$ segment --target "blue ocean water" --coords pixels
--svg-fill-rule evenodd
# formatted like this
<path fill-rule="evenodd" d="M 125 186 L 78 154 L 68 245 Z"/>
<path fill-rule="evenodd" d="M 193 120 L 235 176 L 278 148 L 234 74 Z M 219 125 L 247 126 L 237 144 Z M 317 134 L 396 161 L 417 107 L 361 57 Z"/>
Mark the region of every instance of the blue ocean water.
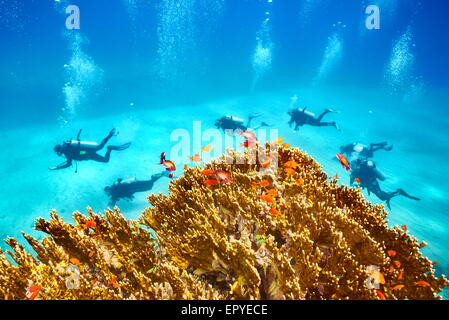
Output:
<path fill-rule="evenodd" d="M 449 154 L 449 29 L 447 25 L 448 2 L 444 0 L 419 1 L 407 0 L 338 1 L 334 0 L 100 0 L 0 0 L 0 104 L 1 108 L 0 127 L 0 170 L 3 184 L 0 196 L 0 238 L 19 237 L 22 230 L 38 237 L 43 235 L 32 230 L 34 219 L 55 209 L 68 220 L 74 210 L 83 210 L 88 206 L 99 212 L 108 207 L 108 199 L 103 189 L 119 178 L 145 179 L 162 170 L 158 163 L 161 151 L 169 152 L 178 143 L 171 138 L 176 130 L 186 130 L 193 135 L 194 121 L 199 121 L 203 131 L 214 128 L 215 120 L 227 114 L 246 119 L 252 112 L 261 114 L 254 122 L 267 121 L 289 144 L 300 148 L 313 156 L 330 176 L 338 173 L 341 183 L 349 183 L 349 176 L 334 158 L 341 145 L 354 142 L 368 143 L 386 141 L 395 145 L 391 152 L 377 151 L 374 160 L 387 179 L 380 184 L 383 190 L 391 191 L 401 188 L 422 199 L 418 202 L 399 196 L 392 200 L 388 218 L 391 225 L 407 225 L 411 233 L 429 244 L 422 250 L 430 259 L 440 261 L 436 266 L 438 274 L 449 274 L 447 247 L 449 240 L 449 177 L 447 161 Z M 110 144 L 133 143 L 127 151 L 113 152 L 109 163 L 79 162 L 77 174 L 74 167 L 56 172 L 47 169 L 64 161 L 53 152 L 53 145 L 76 136 L 79 129 L 83 129 L 82 140 L 99 141 L 114 127 L 120 132 Z M 341 132 L 331 127 L 302 127 L 297 133 L 288 127 L 288 111 L 292 106 L 305 107 L 317 114 L 328 108 L 341 110 L 325 117 L 340 124 Z M 132 202 L 121 201 L 117 204 L 128 218 L 136 218 L 148 205 L 144 193 L 138 193 Z M 367 30 L 365 8 L 376 4 L 380 10 L 380 29 Z M 66 29 L 66 7 L 75 4 L 80 10 L 80 29 Z M 151 191 L 167 193 L 169 177 L 157 181 Z M 191 141 L 191 155 L 198 151 L 194 144 L 205 145 L 209 141 Z M 363 192 L 372 203 L 382 203 L 378 198 Z"/>

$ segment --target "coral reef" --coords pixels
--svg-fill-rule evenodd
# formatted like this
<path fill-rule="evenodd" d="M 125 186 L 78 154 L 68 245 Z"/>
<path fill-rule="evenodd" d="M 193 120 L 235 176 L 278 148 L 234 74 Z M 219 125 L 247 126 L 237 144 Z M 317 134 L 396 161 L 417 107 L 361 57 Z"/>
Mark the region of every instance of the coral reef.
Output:
<path fill-rule="evenodd" d="M 93 213 L 89 208 L 87 217 L 76 211 L 73 217 L 76 224 L 67 224 L 53 211 L 49 222 L 41 218 L 36 221 L 36 229 L 49 235 L 40 242 L 27 235 L 23 235 L 36 253 L 30 254 L 13 238 L 5 240 L 13 250 L 5 252 L 15 261 L 11 261 L 0 251 L 0 299 L 389 299 L 440 299 L 437 295 L 449 282 L 443 277 L 435 278 L 432 263 L 418 251 L 423 246 L 402 227 L 388 228 L 384 207 L 366 202 L 358 189 L 339 185 L 336 178 L 329 178 L 312 158 L 295 148 L 273 144 L 265 146 L 273 149 L 277 147 L 277 165 L 267 163 L 250 163 L 247 150 L 242 164 L 231 164 L 240 155 L 232 151 L 202 168 L 185 168 L 184 176 L 171 182 L 168 195 L 149 195 L 150 205 L 138 221 L 127 221 L 117 208 L 105 211 L 104 215 Z M 218 172 L 231 174 L 217 183 L 210 183 L 210 176 Z"/>

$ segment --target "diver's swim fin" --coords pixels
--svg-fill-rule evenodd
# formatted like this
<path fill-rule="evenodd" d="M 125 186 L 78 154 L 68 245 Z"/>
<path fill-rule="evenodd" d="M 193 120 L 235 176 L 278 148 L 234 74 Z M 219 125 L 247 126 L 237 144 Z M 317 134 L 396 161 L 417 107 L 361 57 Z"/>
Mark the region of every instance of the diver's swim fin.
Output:
<path fill-rule="evenodd" d="M 262 123 L 257 127 L 253 129 L 256 130 L 263 127 L 269 127 L 273 125 L 270 125 L 264 122 L 260 122 Z"/>
<path fill-rule="evenodd" d="M 126 149 L 130 147 L 131 143 L 131 142 L 118 146 L 108 146 L 107 148 L 111 150 L 117 151 L 121 151 Z"/>
<path fill-rule="evenodd" d="M 410 195 L 402 189 L 398 189 L 397 191 L 399 195 L 405 196 L 406 197 L 417 201 L 421 200 L 421 199 Z"/>

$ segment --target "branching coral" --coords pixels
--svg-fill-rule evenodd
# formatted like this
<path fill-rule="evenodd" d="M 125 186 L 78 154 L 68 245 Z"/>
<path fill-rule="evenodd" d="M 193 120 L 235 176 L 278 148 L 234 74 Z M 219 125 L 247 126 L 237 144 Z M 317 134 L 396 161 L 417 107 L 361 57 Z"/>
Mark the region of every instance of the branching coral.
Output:
<path fill-rule="evenodd" d="M 88 209 L 89 217 L 74 212 L 75 225 L 65 223 L 53 211 L 50 222 L 39 218 L 35 228 L 50 235 L 39 242 L 30 236 L 24 235 L 36 253 L 33 257 L 15 240 L 10 238 L 6 240 L 13 252 L 7 252 L 16 263 L 12 263 L 0 252 L 0 299 L 285 299 L 438 299 L 437 294 L 449 283 L 444 277 L 436 278 L 430 261 L 420 254 L 418 241 L 399 227 L 388 228 L 384 207 L 372 205 L 363 199 L 360 190 L 338 185 L 337 179 L 329 179 L 314 160 L 297 149 L 279 145 L 277 149 L 278 166 L 256 163 L 250 165 L 246 151 L 243 164 L 232 164 L 240 155 L 232 151 L 202 168 L 186 168 L 184 176 L 172 182 L 169 188 L 169 195 L 150 195 L 148 199 L 151 205 L 138 221 L 127 221 L 117 208 L 99 216 Z M 203 184 L 210 172 L 229 172 L 232 180 L 211 185 Z M 374 278 L 374 288 L 367 283 Z M 155 231 L 155 238 L 146 227 Z"/>

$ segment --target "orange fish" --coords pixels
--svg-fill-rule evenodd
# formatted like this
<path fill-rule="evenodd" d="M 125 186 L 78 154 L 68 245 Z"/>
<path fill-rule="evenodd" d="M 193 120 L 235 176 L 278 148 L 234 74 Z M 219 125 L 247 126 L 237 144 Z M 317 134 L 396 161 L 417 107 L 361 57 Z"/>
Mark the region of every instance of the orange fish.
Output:
<path fill-rule="evenodd" d="M 208 185 L 216 185 L 220 183 L 216 180 L 207 180 L 203 182 L 203 184 Z"/>
<path fill-rule="evenodd" d="M 390 257 L 394 257 L 396 255 L 396 251 L 394 250 L 388 250 L 387 252 Z"/>
<path fill-rule="evenodd" d="M 252 148 L 256 146 L 257 144 L 256 142 L 248 140 L 244 141 L 246 142 L 239 144 L 242 146 L 246 148 Z"/>
<path fill-rule="evenodd" d="M 88 254 L 88 257 L 92 257 L 94 255 L 94 251 L 90 251 Z"/>
<path fill-rule="evenodd" d="M 281 144 L 282 143 L 284 139 L 281 137 L 279 138 L 278 138 L 272 142 L 275 144 Z"/>
<path fill-rule="evenodd" d="M 407 226 L 406 225 L 402 225 L 401 228 L 403 231 L 407 231 Z"/>
<path fill-rule="evenodd" d="M 272 208 L 268 211 L 272 214 L 275 215 L 279 215 L 280 213 L 277 209 L 273 208 Z"/>
<path fill-rule="evenodd" d="M 271 196 L 267 195 L 262 195 L 261 198 L 263 200 L 266 202 L 271 203 L 275 203 L 274 199 Z"/>
<path fill-rule="evenodd" d="M 376 293 L 380 300 L 387 300 L 385 296 L 380 290 L 376 290 Z"/>
<path fill-rule="evenodd" d="M 266 168 L 270 166 L 271 164 L 271 162 L 269 161 L 259 164 L 262 166 L 260 167 Z"/>
<path fill-rule="evenodd" d="M 114 277 L 109 281 L 113 286 L 113 287 L 117 288 L 121 286 L 117 283 L 117 279 L 118 278 Z"/>
<path fill-rule="evenodd" d="M 355 180 L 360 186 L 361 182 L 359 178 L 355 178 Z"/>
<path fill-rule="evenodd" d="M 337 159 L 338 159 L 344 168 L 346 168 L 347 171 L 350 171 L 351 170 L 349 166 L 349 162 L 346 157 L 342 154 L 336 154 Z"/>
<path fill-rule="evenodd" d="M 266 187 L 270 185 L 270 183 L 266 180 L 262 180 L 259 184 L 264 187 Z"/>
<path fill-rule="evenodd" d="M 297 172 L 291 168 L 285 168 L 284 171 L 288 174 L 293 175 Z"/>
<path fill-rule="evenodd" d="M 401 262 L 397 260 L 394 260 L 393 262 L 396 267 L 399 268 L 401 267 Z"/>
<path fill-rule="evenodd" d="M 300 165 L 296 162 L 292 160 L 288 161 L 284 164 L 284 166 L 289 168 L 293 168 L 293 169 L 299 166 Z"/>
<path fill-rule="evenodd" d="M 389 268 L 389 272 L 392 273 L 393 273 L 395 269 L 392 263 Z"/>
<path fill-rule="evenodd" d="M 92 228 L 93 230 L 96 226 L 96 223 L 92 220 L 88 220 L 85 224 L 85 226 L 88 228 Z"/>
<path fill-rule="evenodd" d="M 257 141 L 257 138 L 255 134 L 253 133 L 255 132 L 246 131 L 245 132 L 241 132 L 240 135 L 241 135 L 246 139 L 251 142 L 253 142 Z"/>
<path fill-rule="evenodd" d="M 219 170 L 215 172 L 215 174 L 221 185 L 222 184 L 230 183 L 232 182 L 231 175 L 229 172 L 221 170 Z"/>
<path fill-rule="evenodd" d="M 254 181 L 252 182 L 251 183 L 253 187 L 257 187 L 258 185 L 258 183 Z"/>
<path fill-rule="evenodd" d="M 41 287 L 37 285 L 34 285 L 32 286 L 28 289 L 29 294 L 30 292 L 31 294 L 31 295 L 28 299 L 30 300 L 34 300 L 38 295 L 41 288 Z"/>
<path fill-rule="evenodd" d="M 392 290 L 400 290 L 405 287 L 404 286 L 404 285 L 397 285 L 393 287 Z"/>
<path fill-rule="evenodd" d="M 174 163 L 170 160 L 166 160 L 161 164 L 165 166 L 167 171 L 175 171 L 176 169 L 176 167 Z"/>
<path fill-rule="evenodd" d="M 201 174 L 206 175 L 211 175 L 215 174 L 215 171 L 211 170 L 203 170 L 202 169 Z"/>
<path fill-rule="evenodd" d="M 430 286 L 430 283 L 429 283 L 425 281 L 418 281 L 416 282 L 415 283 L 415 284 L 421 286 L 426 287 Z"/>
<path fill-rule="evenodd" d="M 70 258 L 69 260 L 72 264 L 76 265 L 80 265 L 81 264 L 79 260 L 76 258 Z"/>
<path fill-rule="evenodd" d="M 268 191 L 267 189 L 267 194 L 272 196 L 276 197 L 278 196 L 278 192 L 274 189 L 269 189 Z"/>
<path fill-rule="evenodd" d="M 299 178 L 296 180 L 296 182 L 299 186 L 303 186 L 304 184 L 304 183 L 303 179 Z"/>
<path fill-rule="evenodd" d="M 287 143 L 283 143 L 282 146 L 285 148 L 289 148 L 291 145 Z"/>
<path fill-rule="evenodd" d="M 188 165 L 186 164 L 184 164 L 184 170 L 187 170 L 188 169 Z"/>
<path fill-rule="evenodd" d="M 199 154 L 195 154 L 195 155 L 189 158 L 189 160 L 196 162 L 198 162 L 202 161 L 201 156 L 200 158 Z"/>
<path fill-rule="evenodd" d="M 399 274 L 397 279 L 400 280 L 402 280 L 404 272 L 402 269 Z"/>
<path fill-rule="evenodd" d="M 200 150 L 203 152 L 207 152 L 212 150 L 213 148 L 213 146 L 212 145 L 208 145 L 204 147 Z"/>
<path fill-rule="evenodd" d="M 171 173 L 167 176 L 170 178 L 173 178 L 174 174 L 173 176 L 173 173 Z"/>
<path fill-rule="evenodd" d="M 437 265 L 438 264 L 438 260 L 436 260 L 432 262 L 433 265 Z"/>

